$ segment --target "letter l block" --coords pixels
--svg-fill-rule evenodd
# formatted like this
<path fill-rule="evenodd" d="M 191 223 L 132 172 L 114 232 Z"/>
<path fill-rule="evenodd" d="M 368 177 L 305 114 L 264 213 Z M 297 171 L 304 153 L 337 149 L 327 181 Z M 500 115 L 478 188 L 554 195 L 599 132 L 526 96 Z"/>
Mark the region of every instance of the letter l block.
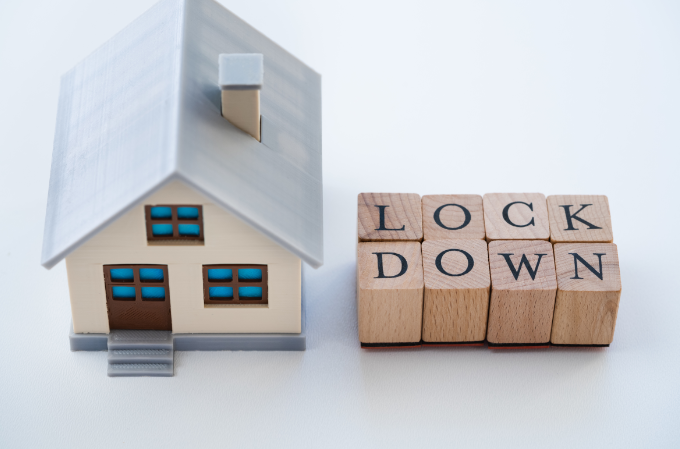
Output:
<path fill-rule="evenodd" d="M 359 338 L 362 347 L 413 346 L 420 346 L 422 326 L 423 294 L 424 287 L 421 248 L 419 242 L 370 242 L 358 243 L 357 266 L 357 301 Z"/>
<path fill-rule="evenodd" d="M 358 197 L 358 238 L 359 242 L 370 241 L 423 241 L 421 198 L 418 194 L 396 193 L 360 193 Z"/>

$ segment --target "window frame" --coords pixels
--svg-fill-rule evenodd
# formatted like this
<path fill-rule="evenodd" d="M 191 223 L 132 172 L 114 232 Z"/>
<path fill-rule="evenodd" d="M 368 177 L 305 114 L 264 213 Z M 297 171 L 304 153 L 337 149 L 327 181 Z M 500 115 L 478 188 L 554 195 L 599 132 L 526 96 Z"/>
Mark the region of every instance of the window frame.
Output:
<path fill-rule="evenodd" d="M 212 264 L 212 265 L 202 265 L 204 305 L 268 305 L 268 265 L 264 264 Z M 238 295 L 238 288 L 247 286 L 258 287 L 262 287 L 262 299 L 241 299 Z M 262 270 L 262 279 L 259 281 L 238 281 L 238 269 L 247 269 L 249 268 Z M 210 299 L 209 292 L 210 287 L 233 287 L 233 299 Z M 231 281 L 209 281 L 208 272 L 209 269 L 232 269 L 232 277 Z"/>
<path fill-rule="evenodd" d="M 202 205 L 188 204 L 159 204 L 155 205 L 145 205 L 145 214 L 146 226 L 147 242 L 171 242 L 175 241 L 198 242 L 204 242 L 204 225 Z M 179 220 L 177 210 L 179 207 L 198 208 L 198 218 L 189 220 Z M 181 224 L 197 224 L 199 227 L 199 236 L 179 236 L 179 225 Z M 172 225 L 173 232 L 173 236 L 154 236 L 152 228 L 153 224 L 168 224 Z M 168 207 L 172 210 L 170 219 L 151 219 L 151 209 L 154 207 Z"/>

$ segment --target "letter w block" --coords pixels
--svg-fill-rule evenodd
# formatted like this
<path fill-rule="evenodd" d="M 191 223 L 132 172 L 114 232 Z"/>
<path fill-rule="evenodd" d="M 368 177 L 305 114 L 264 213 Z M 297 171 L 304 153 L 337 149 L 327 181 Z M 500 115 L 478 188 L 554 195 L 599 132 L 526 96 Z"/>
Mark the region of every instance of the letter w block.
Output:
<path fill-rule="evenodd" d="M 546 241 L 518 241 L 494 241 L 489 243 L 489 257 L 492 291 L 490 300 L 487 339 L 490 347 L 549 346 L 557 286 L 552 245 Z"/>
<path fill-rule="evenodd" d="M 424 288 L 421 246 L 419 242 L 368 242 L 358 243 L 357 266 L 357 302 L 359 338 L 362 347 L 420 346 L 422 325 L 423 295 Z"/>

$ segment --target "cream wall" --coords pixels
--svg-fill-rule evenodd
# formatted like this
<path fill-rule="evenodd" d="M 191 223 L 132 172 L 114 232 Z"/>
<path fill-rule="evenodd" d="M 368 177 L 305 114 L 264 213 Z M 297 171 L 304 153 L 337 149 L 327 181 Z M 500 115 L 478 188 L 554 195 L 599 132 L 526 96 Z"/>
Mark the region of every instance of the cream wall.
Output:
<path fill-rule="evenodd" d="M 175 181 L 160 190 L 84 244 L 66 258 L 74 329 L 76 333 L 109 333 L 103 270 L 104 264 L 163 264 L 168 266 L 170 299 L 173 333 L 299 333 L 301 329 L 301 259 L 289 252 L 180 181 Z M 202 275 L 202 264 L 268 264 L 268 306 L 204 306 Z M 144 211 L 145 204 L 199 204 L 203 206 L 204 233 L 205 245 L 191 245 L 183 244 L 169 245 L 147 244 Z"/>

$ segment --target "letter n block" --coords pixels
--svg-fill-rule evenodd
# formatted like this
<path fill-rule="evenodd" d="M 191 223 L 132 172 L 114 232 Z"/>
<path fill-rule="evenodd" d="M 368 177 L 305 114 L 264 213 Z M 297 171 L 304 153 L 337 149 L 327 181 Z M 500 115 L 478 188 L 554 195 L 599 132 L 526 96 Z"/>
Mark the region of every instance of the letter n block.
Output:
<path fill-rule="evenodd" d="M 485 339 L 488 314 L 490 283 L 487 244 L 484 240 L 446 240 L 426 241 L 422 244 L 424 279 L 425 283 L 422 342 L 434 344 L 465 344 L 482 343 Z"/>
<path fill-rule="evenodd" d="M 484 216 L 487 241 L 500 240 L 548 240 L 550 236 L 550 228 L 545 196 L 540 193 L 490 193 L 484 195 L 483 200 Z"/>
<path fill-rule="evenodd" d="M 593 242 L 609 243 L 613 242 L 613 236 L 610 212 L 607 196 L 601 195 L 554 195 L 547 198 L 547 202 L 550 224 L 551 242 L 556 243 L 579 242 Z"/>
<path fill-rule="evenodd" d="M 416 194 L 396 193 L 360 193 L 358 197 L 358 238 L 360 242 L 369 241 L 422 241 L 423 236 L 422 225 L 422 212 L 420 196 Z"/>
<path fill-rule="evenodd" d="M 482 197 L 478 195 L 424 195 L 422 199 L 424 240 L 463 239 L 485 239 L 485 232 Z"/>
<path fill-rule="evenodd" d="M 549 346 L 557 286 L 552 244 L 546 241 L 494 241 L 489 243 L 489 257 L 492 291 L 490 300 L 487 339 L 489 346 L 510 347 L 533 346 Z"/>
<path fill-rule="evenodd" d="M 567 243 L 554 245 L 558 287 L 552 331 L 551 342 L 556 345 L 601 346 L 609 346 L 613 339 L 621 292 L 621 283 L 617 248 L 616 244 L 600 243 Z"/>
<path fill-rule="evenodd" d="M 362 347 L 419 346 L 421 338 L 423 301 L 423 273 L 420 242 L 371 242 L 358 244 L 357 271 L 357 305 L 359 338 Z"/>

